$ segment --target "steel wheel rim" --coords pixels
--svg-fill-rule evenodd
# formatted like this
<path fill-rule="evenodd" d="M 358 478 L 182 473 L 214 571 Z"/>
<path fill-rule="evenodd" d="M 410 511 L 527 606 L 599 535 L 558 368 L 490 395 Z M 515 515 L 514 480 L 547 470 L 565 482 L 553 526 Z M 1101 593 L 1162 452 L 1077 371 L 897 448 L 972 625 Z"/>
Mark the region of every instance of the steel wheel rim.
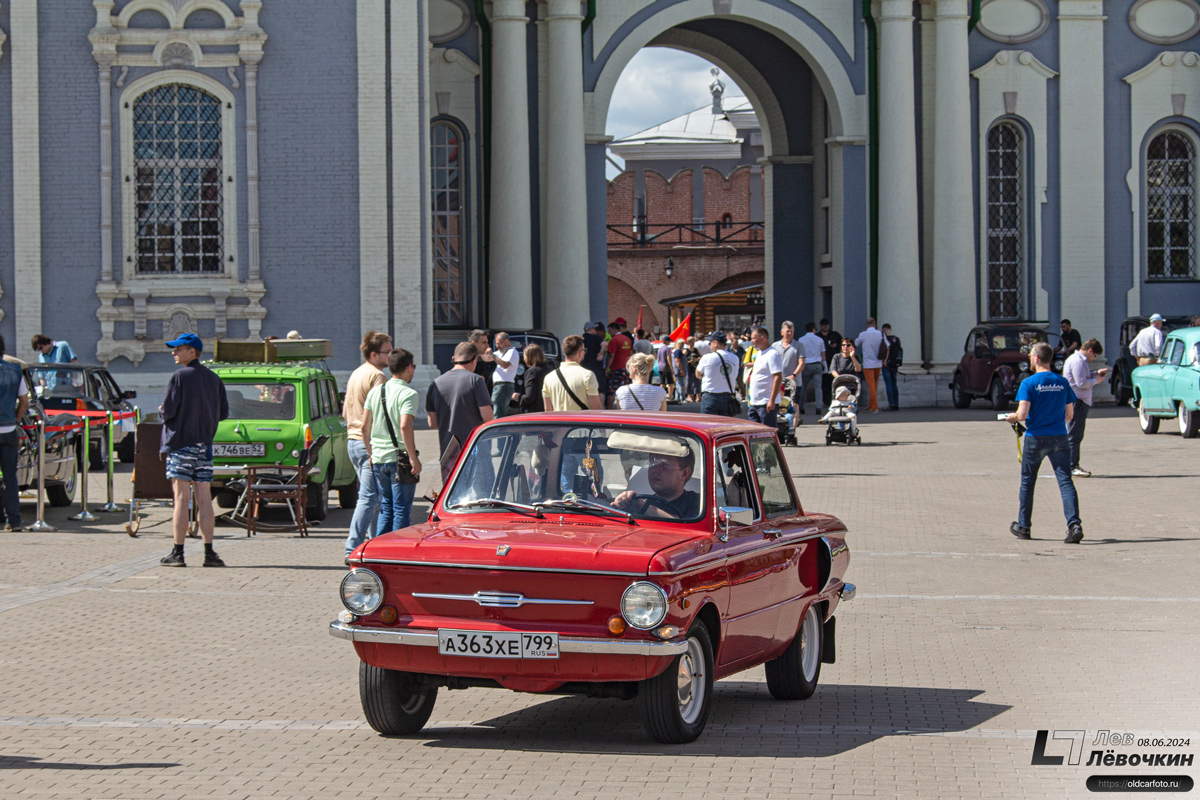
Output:
<path fill-rule="evenodd" d="M 1181 403 L 1178 414 L 1178 421 L 1180 432 L 1185 434 L 1190 425 L 1190 410 L 1188 409 Z"/>
<path fill-rule="evenodd" d="M 800 644 L 801 652 L 800 656 L 802 672 L 806 681 L 814 681 L 819 664 L 819 633 L 817 616 L 814 608 L 810 607 L 806 615 L 800 631 L 801 640 Z"/>
<path fill-rule="evenodd" d="M 698 719 L 703 708 L 705 689 L 705 664 L 700 643 L 696 638 L 689 638 L 687 649 L 680 657 L 677 666 L 677 698 L 681 720 L 687 724 L 694 724 Z"/>
<path fill-rule="evenodd" d="M 1144 402 L 1139 402 L 1138 409 L 1139 421 L 1144 429 L 1149 426 L 1149 417 L 1144 406 Z"/>

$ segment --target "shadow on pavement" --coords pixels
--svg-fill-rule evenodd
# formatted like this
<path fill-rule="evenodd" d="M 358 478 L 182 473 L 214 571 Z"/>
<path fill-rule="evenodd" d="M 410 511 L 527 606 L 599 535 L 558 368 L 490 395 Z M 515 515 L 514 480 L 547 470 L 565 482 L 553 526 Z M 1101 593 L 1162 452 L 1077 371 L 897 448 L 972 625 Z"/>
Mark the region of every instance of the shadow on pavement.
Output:
<path fill-rule="evenodd" d="M 430 747 L 619 754 L 711 755 L 721 757 L 773 756 L 778 757 L 824 757 L 838 755 L 884 737 L 965 731 L 978 726 L 1012 708 L 1008 705 L 974 702 L 983 690 L 853 685 L 821 685 L 811 699 L 800 703 L 773 700 L 764 682 L 718 681 L 706 730 L 698 741 L 685 745 L 664 745 L 653 742 L 642 729 L 636 701 L 596 700 L 575 696 L 559 697 L 519 712 L 500 716 L 470 726 L 454 727 L 431 727 L 418 734 Z"/>
<path fill-rule="evenodd" d="M 1117 539 L 1113 538 L 1095 539 L 1090 540 L 1086 538 L 1080 544 L 1100 545 L 1113 544 L 1146 544 L 1172 542 L 1200 541 L 1200 537 L 1151 537 L 1131 539 Z"/>
<path fill-rule="evenodd" d="M 36 757 L 10 756 L 0 754 L 0 770 L 26 770 L 30 769 L 47 770 L 102 770 L 149 769 L 156 768 L 163 769 L 179 767 L 180 763 L 170 762 L 133 762 L 113 764 L 96 764 L 46 761 Z"/>

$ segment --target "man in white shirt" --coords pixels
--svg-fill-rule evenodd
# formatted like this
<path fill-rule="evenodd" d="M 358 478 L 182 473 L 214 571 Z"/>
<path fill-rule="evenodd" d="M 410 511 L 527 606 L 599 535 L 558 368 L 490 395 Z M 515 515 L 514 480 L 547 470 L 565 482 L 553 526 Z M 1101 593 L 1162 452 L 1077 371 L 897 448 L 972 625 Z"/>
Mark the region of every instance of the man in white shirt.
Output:
<path fill-rule="evenodd" d="M 730 405 L 737 382 L 738 369 L 740 365 L 736 355 L 725 350 L 724 337 L 720 333 L 712 335 L 710 352 L 700 358 L 695 374 L 701 379 L 701 394 L 700 413 L 728 416 L 733 416 L 730 412 Z"/>
<path fill-rule="evenodd" d="M 493 418 L 498 419 L 507 415 L 515 386 L 515 379 L 519 361 L 519 355 L 513 346 L 507 333 L 499 332 L 495 337 L 495 345 L 493 355 L 496 366 L 493 376 L 493 383 L 491 397 L 493 412 Z"/>
<path fill-rule="evenodd" d="M 825 367 L 824 363 L 825 347 L 824 340 L 816 333 L 817 327 L 815 323 L 809 321 L 806 325 L 806 334 L 797 341 L 801 356 L 801 376 L 797 384 L 795 399 L 797 419 L 803 414 L 808 390 L 810 386 L 814 387 L 814 405 L 818 414 L 821 403 L 820 384 Z"/>
<path fill-rule="evenodd" d="M 753 364 L 749 383 L 748 400 L 748 419 L 775 428 L 777 420 L 776 404 L 780 396 L 783 367 L 779 352 L 770 346 L 769 334 L 764 327 L 756 327 L 752 333 L 752 344 L 760 352 Z"/>
<path fill-rule="evenodd" d="M 860 333 L 855 342 L 857 350 L 861 355 L 864 376 L 868 391 L 868 413 L 878 413 L 877 388 L 882 368 L 886 359 L 886 350 L 881 354 L 881 347 L 885 341 L 882 333 L 876 329 L 874 318 L 869 317 L 866 321 L 866 330 Z"/>
<path fill-rule="evenodd" d="M 1080 446 L 1084 435 L 1087 416 L 1093 401 L 1092 388 L 1104 379 L 1108 371 L 1106 368 L 1095 371 L 1090 371 L 1089 362 L 1103 353 L 1103 347 L 1099 341 L 1093 338 L 1087 341 L 1064 361 L 1063 373 L 1076 397 L 1071 421 L 1067 422 L 1068 432 L 1068 443 L 1071 457 L 1072 475 L 1076 477 L 1091 477 L 1091 472 L 1080 468 Z"/>
<path fill-rule="evenodd" d="M 1155 313 L 1150 316 L 1150 324 L 1139 332 L 1129 346 L 1130 352 L 1137 360 L 1138 366 L 1157 363 L 1162 347 L 1164 339 L 1164 334 L 1162 330 L 1164 319 L 1160 314 Z"/>

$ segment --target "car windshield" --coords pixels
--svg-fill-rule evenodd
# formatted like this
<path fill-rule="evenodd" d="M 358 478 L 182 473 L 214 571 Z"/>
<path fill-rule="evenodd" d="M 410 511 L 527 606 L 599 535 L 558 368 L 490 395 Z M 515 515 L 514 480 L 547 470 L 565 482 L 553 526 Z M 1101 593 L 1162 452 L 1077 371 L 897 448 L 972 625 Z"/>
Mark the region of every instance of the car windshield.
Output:
<path fill-rule="evenodd" d="M 288 383 L 233 383 L 226 382 L 225 386 L 229 405 L 229 419 L 292 420 L 296 413 L 296 386 Z"/>
<path fill-rule="evenodd" d="M 1033 345 L 1042 342 L 1047 342 L 1047 335 L 1041 330 L 1024 330 L 1022 331 L 1013 331 L 997 332 L 992 335 L 992 344 L 994 351 L 999 352 L 1007 350 L 1019 350 L 1024 353 L 1028 353 Z"/>
<path fill-rule="evenodd" d="M 698 436 L 682 432 L 630 426 L 588 426 L 566 423 L 550 425 L 502 425 L 487 430 L 475 440 L 445 495 L 444 509 L 453 512 L 468 511 L 512 513 L 512 504 L 529 507 L 543 503 L 546 512 L 568 509 L 573 512 L 672 521 L 697 521 L 704 513 L 703 450 Z"/>
<path fill-rule="evenodd" d="M 75 398 L 95 397 L 96 393 L 94 387 L 89 387 L 86 374 L 82 369 L 66 367 L 56 367 L 47 365 L 35 367 L 30 370 L 37 394 L 42 397 Z"/>

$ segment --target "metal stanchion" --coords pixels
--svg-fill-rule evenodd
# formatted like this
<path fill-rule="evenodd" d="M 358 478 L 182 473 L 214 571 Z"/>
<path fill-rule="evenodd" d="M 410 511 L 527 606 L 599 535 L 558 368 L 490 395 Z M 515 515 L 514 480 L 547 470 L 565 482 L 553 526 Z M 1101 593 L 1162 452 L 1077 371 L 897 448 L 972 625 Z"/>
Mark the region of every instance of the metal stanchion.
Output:
<path fill-rule="evenodd" d="M 69 517 L 70 520 L 90 522 L 95 521 L 96 517 L 88 511 L 88 473 L 90 438 L 90 419 L 84 415 L 83 420 L 84 426 L 82 470 L 81 483 L 81 511 L 75 515 Z"/>
<path fill-rule="evenodd" d="M 35 532 L 54 532 L 58 530 L 44 521 L 44 500 L 45 496 L 44 477 L 45 429 L 45 418 L 39 416 L 37 422 L 38 446 L 37 520 L 28 530 Z"/>
<path fill-rule="evenodd" d="M 107 411 L 107 444 L 108 448 L 107 491 L 107 503 L 96 510 L 102 512 L 123 512 L 124 508 L 114 503 L 114 469 L 113 465 L 114 453 L 114 436 L 113 432 L 114 416 L 112 411 Z"/>

